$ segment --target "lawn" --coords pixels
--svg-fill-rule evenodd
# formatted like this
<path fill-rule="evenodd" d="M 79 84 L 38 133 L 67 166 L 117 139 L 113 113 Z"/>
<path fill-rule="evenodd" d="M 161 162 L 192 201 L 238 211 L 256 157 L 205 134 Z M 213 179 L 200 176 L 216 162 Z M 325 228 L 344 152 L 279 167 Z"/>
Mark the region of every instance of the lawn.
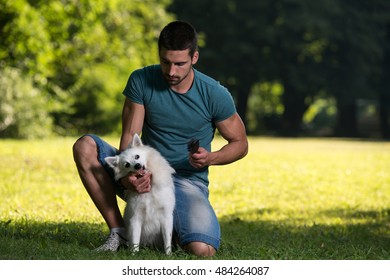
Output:
<path fill-rule="evenodd" d="M 296 260 L 317 259 L 390 259 L 390 142 L 331 139 L 290 139 L 257 137 L 250 139 L 250 150 L 248 156 L 242 160 L 227 166 L 211 167 L 210 197 L 221 223 L 222 233 L 222 246 L 215 259 L 291 259 Z M 74 140 L 68 137 L 44 140 L 0 140 L 0 259 L 166 259 L 196 259 L 178 249 L 169 258 L 159 252 L 145 249 L 135 255 L 125 250 L 114 253 L 94 253 L 93 249 L 101 244 L 107 232 L 106 226 L 83 188 L 75 168 L 71 151 Z M 213 148 L 219 147 L 223 143 L 217 138 Z M 119 139 L 107 138 L 111 143 L 117 144 Z"/>

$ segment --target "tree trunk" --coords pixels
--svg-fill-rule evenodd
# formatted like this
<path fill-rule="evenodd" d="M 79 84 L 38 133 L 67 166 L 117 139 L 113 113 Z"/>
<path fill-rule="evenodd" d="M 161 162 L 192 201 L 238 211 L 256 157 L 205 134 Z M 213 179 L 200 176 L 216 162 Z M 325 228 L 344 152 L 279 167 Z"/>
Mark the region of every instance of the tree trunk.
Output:
<path fill-rule="evenodd" d="M 380 123 L 381 133 L 383 138 L 388 139 L 390 138 L 390 127 L 389 118 L 390 98 L 383 92 L 382 92 L 379 99 L 379 111 Z"/>
<path fill-rule="evenodd" d="M 381 133 L 383 138 L 388 139 L 390 138 L 390 125 L 389 121 L 390 113 L 390 84 L 389 80 L 390 70 L 390 21 L 387 26 L 386 44 L 384 50 L 385 54 L 384 55 L 383 71 L 382 78 L 382 83 L 380 87 L 379 100 L 379 113 Z"/>
<path fill-rule="evenodd" d="M 280 133 L 285 136 L 297 136 L 303 131 L 302 126 L 303 113 L 307 110 L 307 106 L 305 103 L 305 97 L 303 93 L 297 92 L 291 87 L 289 86 L 288 82 L 284 82 L 284 93 L 282 99 L 284 107 L 283 117 L 282 122 L 282 130 Z"/>
<path fill-rule="evenodd" d="M 337 122 L 335 131 L 335 135 L 339 137 L 358 137 L 359 135 L 358 131 L 357 118 L 357 106 L 355 101 L 351 101 L 347 103 L 341 102 L 338 101 L 337 106 Z"/>
<path fill-rule="evenodd" d="M 242 85 L 237 87 L 237 111 L 241 118 L 245 126 L 247 125 L 247 118 L 246 116 L 247 112 L 248 100 L 251 88 L 251 85 L 243 83 Z"/>

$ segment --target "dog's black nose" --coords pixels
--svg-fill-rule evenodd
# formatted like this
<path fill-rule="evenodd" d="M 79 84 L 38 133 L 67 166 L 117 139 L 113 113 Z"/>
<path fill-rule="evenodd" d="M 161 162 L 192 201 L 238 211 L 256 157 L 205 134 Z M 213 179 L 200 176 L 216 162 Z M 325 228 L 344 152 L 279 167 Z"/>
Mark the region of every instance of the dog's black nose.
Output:
<path fill-rule="evenodd" d="M 138 163 L 134 165 L 134 169 L 138 170 L 142 168 L 142 165 Z"/>

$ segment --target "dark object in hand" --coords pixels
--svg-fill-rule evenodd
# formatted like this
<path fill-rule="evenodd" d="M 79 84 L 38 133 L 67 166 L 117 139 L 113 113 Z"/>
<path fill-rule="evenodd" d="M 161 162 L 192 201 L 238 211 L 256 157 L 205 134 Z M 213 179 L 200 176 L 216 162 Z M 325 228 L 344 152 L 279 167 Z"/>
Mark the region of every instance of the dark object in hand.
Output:
<path fill-rule="evenodd" d="M 194 138 L 192 139 L 188 142 L 187 148 L 190 153 L 193 154 L 197 152 L 199 148 L 199 140 Z"/>

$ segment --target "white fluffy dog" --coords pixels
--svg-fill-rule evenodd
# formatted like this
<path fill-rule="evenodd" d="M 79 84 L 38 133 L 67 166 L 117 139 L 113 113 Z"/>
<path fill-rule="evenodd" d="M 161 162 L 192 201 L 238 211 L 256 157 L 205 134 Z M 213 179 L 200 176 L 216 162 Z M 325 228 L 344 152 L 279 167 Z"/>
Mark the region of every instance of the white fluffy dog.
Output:
<path fill-rule="evenodd" d="M 173 212 L 175 204 L 174 185 L 172 175 L 175 171 L 156 149 L 143 144 L 138 134 L 135 134 L 129 147 L 117 156 L 111 157 L 106 157 L 105 160 L 115 173 L 115 179 L 118 180 L 130 173 L 149 170 L 152 174 L 151 179 L 151 192 L 139 194 L 133 190 L 126 190 L 126 199 L 127 203 L 124 214 L 124 220 L 126 225 L 127 235 L 130 244 L 130 248 L 135 252 L 139 251 L 139 246 L 155 246 L 164 249 L 166 254 L 170 254 L 171 250 L 173 223 Z"/>

